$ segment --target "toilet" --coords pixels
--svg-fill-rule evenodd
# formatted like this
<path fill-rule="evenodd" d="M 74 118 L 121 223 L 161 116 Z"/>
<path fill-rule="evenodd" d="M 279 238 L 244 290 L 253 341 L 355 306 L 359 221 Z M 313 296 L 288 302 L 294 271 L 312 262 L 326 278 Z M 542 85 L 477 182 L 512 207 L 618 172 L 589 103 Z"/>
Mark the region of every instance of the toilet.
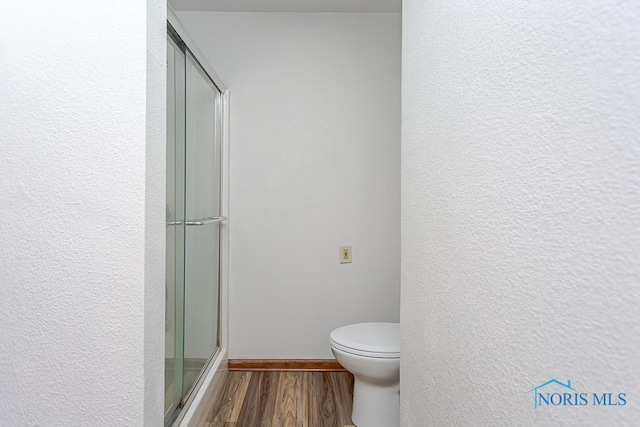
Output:
<path fill-rule="evenodd" d="M 398 323 L 372 322 L 347 325 L 333 330 L 330 335 L 330 341 L 331 349 L 337 361 L 348 371 L 354 375 L 354 383 L 352 420 L 357 427 L 397 427 L 399 423 L 399 392 L 400 331 Z"/>

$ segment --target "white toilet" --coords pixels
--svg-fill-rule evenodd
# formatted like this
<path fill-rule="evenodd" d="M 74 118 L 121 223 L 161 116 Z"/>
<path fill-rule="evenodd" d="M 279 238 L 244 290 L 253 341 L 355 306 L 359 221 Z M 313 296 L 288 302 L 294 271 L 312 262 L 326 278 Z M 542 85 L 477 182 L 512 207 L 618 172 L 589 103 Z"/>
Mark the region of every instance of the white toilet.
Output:
<path fill-rule="evenodd" d="M 352 420 L 358 427 L 394 427 L 399 425 L 399 392 L 400 331 L 398 323 L 373 322 L 348 325 L 333 330 L 330 335 L 330 341 L 331 349 L 337 361 L 348 371 L 354 375 L 354 386 Z"/>

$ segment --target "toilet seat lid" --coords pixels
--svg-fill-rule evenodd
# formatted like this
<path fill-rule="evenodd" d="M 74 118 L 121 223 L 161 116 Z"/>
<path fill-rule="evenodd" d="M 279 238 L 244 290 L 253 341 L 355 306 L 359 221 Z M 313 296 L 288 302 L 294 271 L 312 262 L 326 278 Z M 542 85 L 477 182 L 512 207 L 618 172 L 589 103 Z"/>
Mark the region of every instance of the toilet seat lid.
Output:
<path fill-rule="evenodd" d="M 337 328 L 331 332 L 330 337 L 331 344 L 342 350 L 356 354 L 364 355 L 372 357 L 381 357 L 388 358 L 399 357 L 400 353 L 400 334 L 399 323 L 377 322 L 369 322 L 349 325 Z"/>

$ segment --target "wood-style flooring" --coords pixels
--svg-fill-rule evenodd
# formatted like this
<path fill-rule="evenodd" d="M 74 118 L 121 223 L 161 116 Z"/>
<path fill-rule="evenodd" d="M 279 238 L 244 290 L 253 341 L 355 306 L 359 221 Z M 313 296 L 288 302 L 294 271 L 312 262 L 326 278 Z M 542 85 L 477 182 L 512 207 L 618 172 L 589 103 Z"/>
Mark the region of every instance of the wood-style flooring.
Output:
<path fill-rule="evenodd" d="M 353 376 L 347 372 L 264 372 L 228 371 L 221 390 L 211 405 L 203 427 L 341 427 L 353 425 L 351 419 L 353 384 Z"/>

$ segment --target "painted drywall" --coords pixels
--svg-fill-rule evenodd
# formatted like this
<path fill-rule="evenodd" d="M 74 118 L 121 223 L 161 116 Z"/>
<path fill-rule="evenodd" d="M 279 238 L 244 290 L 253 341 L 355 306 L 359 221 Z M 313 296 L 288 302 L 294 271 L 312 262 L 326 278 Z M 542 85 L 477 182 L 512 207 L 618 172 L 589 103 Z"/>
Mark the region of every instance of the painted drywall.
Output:
<path fill-rule="evenodd" d="M 334 12 L 401 12 L 401 0 L 271 0 L 267 1 L 261 0 L 168 0 L 176 11 L 203 11 L 226 12 L 313 12 L 329 13 Z"/>
<path fill-rule="evenodd" d="M 164 37 L 157 32 L 164 26 L 164 3 L 118 0 L 105 2 L 68 1 L 64 7 L 45 1 L 5 4 L 0 18 L 3 34 L 0 44 L 0 136 L 0 190 L 3 212 L 0 227 L 0 323 L 3 329 L 0 344 L 0 425 L 129 426 L 162 425 L 162 386 L 164 243 Z"/>
<path fill-rule="evenodd" d="M 185 12 L 178 14 L 190 34 L 231 91 L 230 178 L 230 229 L 229 358 L 331 358 L 327 337 L 333 328 L 349 323 L 376 320 L 397 322 L 399 315 L 399 247 L 400 14 L 217 13 Z M 352 245 L 354 263 L 339 265 L 339 246 Z"/>
<path fill-rule="evenodd" d="M 401 425 L 635 425 L 640 418 L 640 365 L 637 361 L 640 350 L 640 144 L 640 4 L 636 2 L 602 1 L 563 2 L 549 1 L 478 2 L 405 0 L 403 6 L 402 173 L 402 302 Z M 534 407 L 532 388 L 549 380 L 570 381 L 575 391 L 589 393 L 588 406 Z M 593 407 L 592 392 L 603 393 L 627 393 L 626 406 Z M 549 389 L 555 392 L 564 390 L 556 384 Z"/>
<path fill-rule="evenodd" d="M 166 2 L 161 0 L 146 0 L 146 99 L 145 192 L 145 253 L 144 336 L 144 426 L 160 426 L 164 422 L 165 318 L 165 285 L 166 173 L 166 123 L 167 41 L 166 37 L 167 7 Z"/>

